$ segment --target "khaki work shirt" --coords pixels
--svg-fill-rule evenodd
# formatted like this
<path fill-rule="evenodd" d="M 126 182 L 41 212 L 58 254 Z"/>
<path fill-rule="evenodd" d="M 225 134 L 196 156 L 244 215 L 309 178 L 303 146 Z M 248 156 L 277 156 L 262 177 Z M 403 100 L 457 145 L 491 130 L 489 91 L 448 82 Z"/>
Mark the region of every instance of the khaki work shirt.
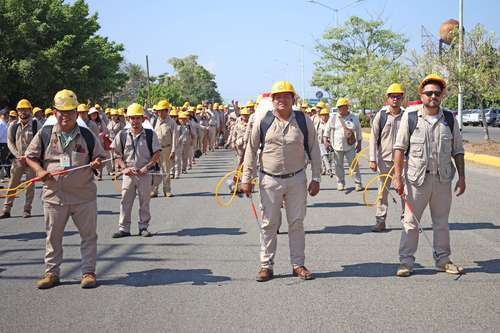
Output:
<path fill-rule="evenodd" d="M 115 136 L 125 127 L 125 123 L 118 121 L 119 122 L 110 121 L 107 126 L 109 134 L 110 139 L 113 140 L 114 140 Z"/>
<path fill-rule="evenodd" d="M 51 138 L 48 145 L 45 149 L 44 156 L 41 156 L 42 152 L 42 145 L 41 130 L 37 133 L 26 151 L 26 156 L 31 159 L 41 162 L 43 168 L 49 172 L 59 171 L 65 168 L 61 164 L 63 159 L 69 160 L 71 168 L 85 165 L 89 163 L 89 151 L 85 140 L 81 133 L 80 127 L 76 126 L 71 135 L 72 139 L 64 149 L 60 141 L 61 127 L 57 124 L 52 127 Z M 44 183 L 42 194 L 42 201 L 57 205 L 69 205 L 85 203 L 96 200 L 97 189 L 94 180 L 94 175 L 91 168 L 87 167 L 67 173 L 63 175 L 55 176 L 53 180 L 49 180 Z M 99 139 L 94 134 L 94 148 L 92 154 L 92 161 L 99 157 L 104 159 L 106 156 Z"/>
<path fill-rule="evenodd" d="M 231 142 L 236 146 L 234 147 L 243 148 L 246 146 L 247 138 L 247 134 L 248 122 L 246 123 L 240 118 L 236 123 L 236 124 L 233 131 L 232 138 Z"/>
<path fill-rule="evenodd" d="M 178 138 L 178 132 L 176 123 L 173 119 L 168 116 L 162 121 L 159 117 L 156 123 L 155 129 L 161 148 L 171 147 L 171 152 L 175 152 L 176 147 Z"/>
<path fill-rule="evenodd" d="M 391 115 L 389 108 L 387 108 L 379 111 L 375 116 L 373 120 L 369 142 L 369 158 L 371 162 L 377 162 L 380 158 L 384 161 L 393 161 L 393 148 L 401 121 L 401 118 L 404 111 L 403 107 L 398 115 Z M 380 128 L 380 116 L 381 112 L 385 112 L 387 115 L 387 120 L 383 129 Z M 380 145 L 378 145 L 378 140 L 380 136 Z"/>
<path fill-rule="evenodd" d="M 27 149 L 36 133 L 33 133 L 33 120 L 31 117 L 25 126 L 20 120 L 18 123 L 15 139 L 16 138 L 15 142 L 11 140 L 12 136 L 13 125 L 17 123 L 13 123 L 8 127 L 7 134 L 7 145 L 11 153 L 17 158 L 24 156 Z M 37 123 L 37 131 L 41 128 Z"/>
<path fill-rule="evenodd" d="M 100 131 L 99 127 L 96 123 L 96 122 L 90 119 L 84 122 L 86 123 L 86 124 L 89 129 L 93 132 L 96 137 L 99 137 Z"/>
<path fill-rule="evenodd" d="M 304 137 L 295 117 L 295 113 L 293 111 L 288 121 L 283 121 L 276 117 L 266 133 L 264 146 L 260 153 L 259 160 L 261 169 L 270 174 L 275 175 L 281 175 L 293 173 L 305 168 L 306 164 L 307 155 L 304 149 Z M 248 183 L 256 176 L 257 170 L 257 152 L 260 147 L 260 123 L 264 117 L 258 118 L 254 117 L 255 121 L 251 126 L 251 131 L 245 152 L 242 183 Z M 308 140 L 311 158 L 312 176 L 313 180 L 320 181 L 321 161 L 317 136 L 313 123 L 308 117 L 305 117 L 308 133 Z M 272 114 L 276 115 L 275 110 Z"/>
<path fill-rule="evenodd" d="M 357 143 L 362 142 L 361 126 L 358 117 L 349 112 L 345 117 L 342 117 L 337 113 L 330 117 L 327 124 L 327 129 L 323 135 L 330 139 L 330 143 L 335 151 L 348 151 L 353 150 Z M 352 145 L 347 144 L 347 138 L 345 134 L 345 131 L 340 119 L 341 117 L 344 121 L 350 121 L 354 124 L 354 128 L 352 130 L 355 136 L 356 142 Z"/>
<path fill-rule="evenodd" d="M 423 108 L 417 111 L 417 122 L 415 130 L 411 136 L 409 132 L 408 115 L 411 112 L 405 112 L 402 117 L 400 126 L 394 146 L 394 150 L 408 151 L 407 162 L 407 178 L 409 182 L 417 186 L 421 186 L 425 179 L 426 173 L 437 174 L 441 182 L 451 182 L 455 174 L 456 170 L 451 158 L 459 154 L 464 154 L 464 151 L 462 139 L 457 121 L 454 119 L 454 129 L 452 134 L 450 127 L 446 124 L 443 111 L 439 110 L 438 122 L 432 122 L 430 117 L 424 114 Z"/>
<path fill-rule="evenodd" d="M 135 135 L 131 132 L 131 128 L 125 130 L 127 134 L 125 142 L 123 145 L 123 152 L 122 149 L 122 144 L 120 134 L 116 135 L 111 146 L 115 153 L 116 158 L 122 159 L 127 167 L 132 167 L 139 169 L 145 166 L 151 159 L 153 155 L 161 149 L 156 133 L 153 130 L 152 143 L 152 154 L 151 154 L 147 144 L 145 129 L 143 128 L 141 132 L 137 135 Z"/>

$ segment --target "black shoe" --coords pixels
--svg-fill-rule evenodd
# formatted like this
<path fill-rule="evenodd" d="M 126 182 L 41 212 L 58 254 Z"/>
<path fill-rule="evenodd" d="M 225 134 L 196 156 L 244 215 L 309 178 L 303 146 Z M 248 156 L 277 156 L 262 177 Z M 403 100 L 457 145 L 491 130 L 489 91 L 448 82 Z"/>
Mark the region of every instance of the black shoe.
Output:
<path fill-rule="evenodd" d="M 139 231 L 139 235 L 145 237 L 150 237 L 153 235 L 146 229 L 142 229 Z"/>
<path fill-rule="evenodd" d="M 4 212 L 0 215 L 0 219 L 9 218 L 11 217 L 10 212 Z"/>
<path fill-rule="evenodd" d="M 120 231 L 117 232 L 112 235 L 112 238 L 118 238 L 127 237 L 131 236 L 130 232 L 125 232 L 120 230 Z"/>

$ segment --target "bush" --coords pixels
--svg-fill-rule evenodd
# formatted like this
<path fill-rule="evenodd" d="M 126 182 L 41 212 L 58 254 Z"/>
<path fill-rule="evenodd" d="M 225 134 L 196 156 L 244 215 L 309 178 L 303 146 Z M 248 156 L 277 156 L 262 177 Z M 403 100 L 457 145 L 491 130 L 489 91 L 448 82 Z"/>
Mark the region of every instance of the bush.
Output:
<path fill-rule="evenodd" d="M 359 119 L 361 127 L 364 128 L 370 128 L 371 126 L 370 118 L 365 114 L 361 112 L 359 115 Z"/>

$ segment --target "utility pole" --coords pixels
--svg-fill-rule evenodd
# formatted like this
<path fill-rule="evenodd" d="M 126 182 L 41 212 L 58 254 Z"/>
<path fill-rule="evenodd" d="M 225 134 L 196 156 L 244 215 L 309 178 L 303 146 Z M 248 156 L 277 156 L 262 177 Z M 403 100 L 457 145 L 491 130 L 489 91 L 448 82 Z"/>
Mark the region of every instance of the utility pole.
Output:
<path fill-rule="evenodd" d="M 147 80 L 147 93 L 146 108 L 148 108 L 150 104 L 150 81 L 149 66 L 148 55 L 146 55 L 146 62 Z"/>
<path fill-rule="evenodd" d="M 463 0 L 459 0 L 459 43 L 458 58 L 459 72 L 463 71 L 462 70 L 463 54 L 464 43 L 463 24 Z M 460 130 L 462 130 L 463 125 L 462 120 L 463 122 L 463 84 L 461 78 L 458 83 L 458 121 Z"/>
<path fill-rule="evenodd" d="M 300 65 L 301 81 L 301 98 L 303 99 L 307 98 L 305 96 L 305 91 L 304 72 L 304 67 L 305 67 L 304 63 L 305 61 L 304 56 L 304 52 L 305 46 L 302 44 L 289 40 L 285 40 L 285 42 L 287 42 L 297 46 L 301 48 L 301 61 Z"/>

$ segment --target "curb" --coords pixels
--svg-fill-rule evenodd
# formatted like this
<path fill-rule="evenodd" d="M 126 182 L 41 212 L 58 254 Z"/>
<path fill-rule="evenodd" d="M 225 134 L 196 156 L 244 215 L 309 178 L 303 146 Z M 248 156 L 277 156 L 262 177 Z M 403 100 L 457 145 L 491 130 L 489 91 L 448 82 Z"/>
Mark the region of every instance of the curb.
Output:
<path fill-rule="evenodd" d="M 492 156 L 493 155 L 480 154 L 476 154 L 468 152 L 465 152 L 464 158 L 466 161 L 470 161 L 475 163 L 484 165 L 492 167 L 500 168 L 500 157 Z M 369 140 L 370 134 L 365 132 L 362 132 L 363 139 L 367 141 Z"/>

